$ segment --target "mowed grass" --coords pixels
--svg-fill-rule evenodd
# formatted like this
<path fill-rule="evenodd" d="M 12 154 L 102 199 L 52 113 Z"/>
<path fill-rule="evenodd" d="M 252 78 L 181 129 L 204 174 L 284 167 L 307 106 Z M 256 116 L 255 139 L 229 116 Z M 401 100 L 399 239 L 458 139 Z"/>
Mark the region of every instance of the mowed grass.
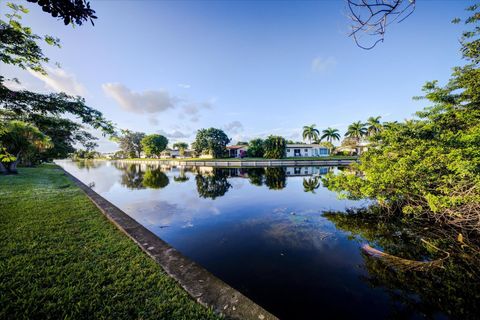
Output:
<path fill-rule="evenodd" d="M 19 319 L 23 318 L 84 319 L 215 319 L 219 318 L 211 311 L 198 304 L 171 278 L 132 241 L 109 222 L 81 190 L 72 183 L 59 168 L 53 165 L 46 165 L 36 168 L 21 168 L 19 174 L 14 176 L 0 176 L 0 319 Z"/>

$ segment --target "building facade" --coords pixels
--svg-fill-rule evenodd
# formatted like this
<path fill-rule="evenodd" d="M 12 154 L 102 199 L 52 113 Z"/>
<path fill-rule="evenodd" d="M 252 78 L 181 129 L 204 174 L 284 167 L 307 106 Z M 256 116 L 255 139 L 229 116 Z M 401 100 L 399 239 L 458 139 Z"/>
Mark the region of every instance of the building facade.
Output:
<path fill-rule="evenodd" d="M 231 146 L 227 146 L 227 148 L 229 155 L 230 158 L 243 158 L 247 156 L 247 154 L 248 146 L 244 145 L 235 145 Z"/>
<path fill-rule="evenodd" d="M 317 144 L 286 144 L 286 158 L 293 157 L 324 157 L 329 156 L 330 153 L 328 148 L 322 146 Z"/>

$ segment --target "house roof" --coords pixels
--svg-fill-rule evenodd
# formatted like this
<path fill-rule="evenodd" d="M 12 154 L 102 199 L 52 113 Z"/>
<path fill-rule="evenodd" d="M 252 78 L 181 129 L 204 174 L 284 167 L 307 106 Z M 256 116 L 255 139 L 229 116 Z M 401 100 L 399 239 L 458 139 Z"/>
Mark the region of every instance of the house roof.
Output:
<path fill-rule="evenodd" d="M 248 146 L 244 145 L 233 145 L 231 146 L 227 146 L 226 148 L 230 150 L 231 149 L 235 149 L 248 148 Z"/>
<path fill-rule="evenodd" d="M 318 144 L 286 144 L 286 148 L 323 148 L 327 149 L 327 148 Z"/>

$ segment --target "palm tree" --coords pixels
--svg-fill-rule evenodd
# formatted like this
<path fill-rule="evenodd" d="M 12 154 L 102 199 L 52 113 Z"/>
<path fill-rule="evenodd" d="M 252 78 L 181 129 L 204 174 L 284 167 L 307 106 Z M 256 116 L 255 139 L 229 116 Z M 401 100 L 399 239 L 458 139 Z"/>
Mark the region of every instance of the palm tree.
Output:
<path fill-rule="evenodd" d="M 177 143 L 173 144 L 173 148 L 175 148 L 179 150 L 179 155 L 184 157 L 185 151 L 188 147 L 188 144 L 184 142 L 175 142 Z"/>
<path fill-rule="evenodd" d="M 314 140 L 318 139 L 319 131 L 319 130 L 314 127 L 317 125 L 313 124 L 310 126 L 304 126 L 303 129 L 303 140 L 309 139 L 310 144 L 312 140 Z"/>
<path fill-rule="evenodd" d="M 327 142 L 333 143 L 334 140 L 340 140 L 340 136 L 339 131 L 340 130 L 333 128 L 330 127 L 322 131 L 322 136 L 320 137 L 320 141 L 326 138 Z"/>
<path fill-rule="evenodd" d="M 366 125 L 368 126 L 367 128 L 368 136 L 372 136 L 376 134 L 381 131 L 383 127 L 381 123 L 380 122 L 381 116 L 376 116 L 378 117 L 368 117 Z"/>
<path fill-rule="evenodd" d="M 398 126 L 398 121 L 395 121 L 391 122 L 383 122 L 382 126 L 384 127 L 382 128 L 389 129 L 393 129 L 397 124 Z"/>
<path fill-rule="evenodd" d="M 360 121 L 357 121 L 348 126 L 347 133 L 346 131 L 345 136 L 356 140 L 357 144 L 367 133 L 368 132 L 366 126 L 365 128 L 365 124 Z"/>
<path fill-rule="evenodd" d="M 0 122 L 0 155 L 2 160 L 0 163 L 0 173 L 17 173 L 17 165 L 21 160 L 21 163 L 27 166 L 31 166 L 37 154 L 50 148 L 53 147 L 52 140 L 35 126 L 25 122 L 14 120 L 15 121 L 4 122 Z"/>

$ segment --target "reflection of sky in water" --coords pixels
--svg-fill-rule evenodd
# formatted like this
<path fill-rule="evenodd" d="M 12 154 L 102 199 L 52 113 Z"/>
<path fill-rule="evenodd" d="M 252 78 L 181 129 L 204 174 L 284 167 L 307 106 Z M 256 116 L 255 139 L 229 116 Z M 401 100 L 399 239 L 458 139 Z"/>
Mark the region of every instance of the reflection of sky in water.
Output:
<path fill-rule="evenodd" d="M 349 240 L 348 234 L 335 228 L 334 224 L 321 215 L 323 211 L 342 211 L 348 208 L 366 204 L 337 199 L 337 195 L 320 186 L 314 192 L 304 192 L 304 174 L 325 173 L 329 168 L 288 168 L 283 171 L 276 169 L 261 173 L 262 186 L 254 185 L 249 181 L 253 178 L 244 172 L 226 171 L 217 171 L 214 176 L 211 168 L 199 168 L 204 178 L 197 181 L 196 173 L 177 168 L 161 168 L 168 178 L 157 171 L 148 185 L 158 188 L 145 187 L 142 183 L 147 170 L 159 170 L 145 165 L 132 167 L 104 162 L 97 162 L 94 168 L 80 168 L 72 162 L 60 162 L 64 168 L 85 183 L 95 182 L 94 190 L 119 207 L 160 237 L 225 281 L 268 309 L 285 318 L 310 319 L 321 310 L 323 315 L 333 315 L 337 318 L 367 317 L 382 318 L 390 314 L 391 303 L 384 291 L 374 289 L 363 281 L 365 272 L 358 242 Z M 186 181 L 176 182 L 174 177 L 187 177 Z M 282 172 L 297 175 L 285 177 Z M 346 300 L 351 308 L 343 308 Z"/>

